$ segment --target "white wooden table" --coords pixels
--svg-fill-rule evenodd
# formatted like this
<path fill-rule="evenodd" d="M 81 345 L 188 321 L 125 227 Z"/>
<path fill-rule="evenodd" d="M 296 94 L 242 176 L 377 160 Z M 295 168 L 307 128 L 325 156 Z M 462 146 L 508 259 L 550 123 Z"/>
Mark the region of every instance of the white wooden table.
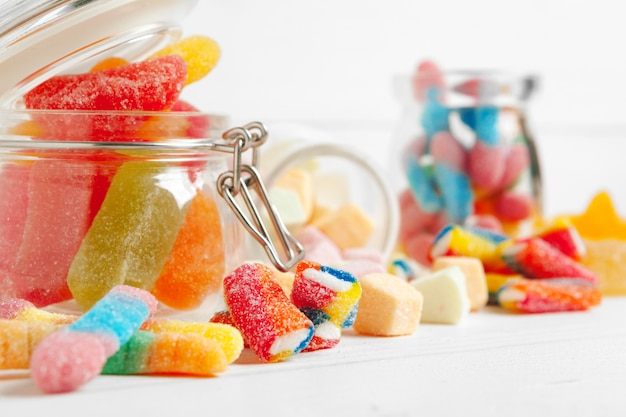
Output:
<path fill-rule="evenodd" d="M 298 355 L 283 363 L 262 365 L 248 350 L 224 374 L 211 378 L 136 376 L 100 376 L 74 393 L 42 396 L 25 372 L 9 371 L 0 372 L 0 415 L 94 416 L 238 415 L 283 416 L 440 416 L 622 416 L 626 411 L 626 298 L 606 298 L 602 305 L 588 312 L 535 315 L 509 314 L 498 308 L 490 307 L 472 314 L 457 326 L 422 324 L 412 336 L 392 338 L 363 337 L 348 332 L 334 349 Z"/>
<path fill-rule="evenodd" d="M 241 415 L 274 416 L 506 416 L 626 416 L 626 297 L 604 299 L 602 305 L 587 312 L 532 315 L 517 315 L 492 307 L 473 313 L 457 326 L 421 324 L 413 336 L 393 338 L 362 337 L 347 331 L 337 347 L 331 350 L 302 354 L 278 364 L 262 364 L 248 351 L 222 375 L 212 378 L 137 376 L 100 376 L 74 393 L 59 395 L 42 395 L 30 380 L 27 372 L 0 371 L 0 417 L 44 415 L 48 417 L 83 416 L 237 416 Z M 355 139 L 383 163 L 387 156 L 374 145 L 388 138 L 386 129 L 353 130 L 341 128 L 334 131 L 348 142 Z M 564 203 L 573 204 L 571 199 L 586 200 L 589 189 L 577 191 L 584 194 L 565 201 L 558 198 L 567 179 L 561 176 L 569 171 L 549 163 L 547 171 L 551 207 L 560 209 Z M 558 158 L 558 150 L 566 143 L 571 157 L 573 138 L 565 135 L 544 143 L 544 159 Z M 576 158 L 572 157 L 559 166 L 574 166 Z M 580 146 L 581 156 L 587 147 Z"/>

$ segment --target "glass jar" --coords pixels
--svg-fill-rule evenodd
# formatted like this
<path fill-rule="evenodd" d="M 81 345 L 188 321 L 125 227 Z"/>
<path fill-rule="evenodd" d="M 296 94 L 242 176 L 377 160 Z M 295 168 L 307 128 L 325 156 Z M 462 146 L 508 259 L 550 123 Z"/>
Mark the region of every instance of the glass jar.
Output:
<path fill-rule="evenodd" d="M 232 128 L 225 116 L 206 114 L 184 106 L 167 111 L 25 110 L 25 94 L 55 75 L 87 73 L 95 64 L 114 56 L 132 64 L 181 38 L 181 22 L 198 1 L 194 0 L 143 0 L 45 1 L 17 2 L 0 13 L 0 163 L 0 300 L 20 297 L 49 310 L 83 312 L 118 283 L 150 290 L 160 302 L 159 314 L 206 320 L 221 306 L 221 278 L 245 260 L 245 230 L 264 246 L 270 260 L 278 270 L 287 270 L 304 257 L 302 246 L 288 233 L 273 210 L 256 165 L 258 149 L 267 139 L 265 125 L 256 122 Z M 274 220 L 269 228 L 258 215 L 257 205 L 262 205 Z"/>
<path fill-rule="evenodd" d="M 527 121 L 527 103 L 537 84 L 537 78 L 531 75 L 491 71 L 442 71 L 434 64 L 425 61 L 412 76 L 397 76 L 394 81 L 395 92 L 403 107 L 403 113 L 394 134 L 394 146 L 391 177 L 396 178 L 401 216 L 399 242 L 405 252 L 422 264 L 429 265 L 428 249 L 439 230 L 447 224 L 471 225 L 486 228 L 515 237 L 528 235 L 542 216 L 541 180 L 538 151 Z"/>

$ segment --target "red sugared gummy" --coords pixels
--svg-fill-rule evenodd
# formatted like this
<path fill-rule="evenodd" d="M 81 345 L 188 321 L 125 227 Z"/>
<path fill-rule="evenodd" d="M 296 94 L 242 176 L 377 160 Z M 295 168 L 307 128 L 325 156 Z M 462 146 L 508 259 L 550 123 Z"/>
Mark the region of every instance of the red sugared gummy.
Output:
<path fill-rule="evenodd" d="M 501 219 L 505 221 L 519 221 L 527 219 L 530 217 L 533 211 L 533 197 L 527 193 L 514 191 L 505 191 L 500 194 L 495 203 L 495 214 Z"/>
<path fill-rule="evenodd" d="M 506 155 L 505 148 L 501 145 L 497 145 L 493 146 L 485 143 L 478 139 L 469 152 L 469 174 L 474 185 L 483 189 L 492 190 L 498 188 L 502 181 L 505 170 Z"/>
<path fill-rule="evenodd" d="M 457 172 L 467 172 L 468 158 L 467 151 L 459 141 L 450 133 L 444 131 L 436 134 L 432 137 L 430 147 L 430 153 L 436 162 L 442 163 Z"/>
<path fill-rule="evenodd" d="M 521 143 L 514 143 L 509 147 L 506 157 L 505 168 L 500 183 L 499 188 L 505 188 L 514 184 L 518 178 L 530 165 L 530 158 L 527 146 Z"/>
<path fill-rule="evenodd" d="M 28 200 L 28 182 L 30 169 L 29 165 L 14 165 L 6 164 L 0 170 L 0 299 L 16 296 L 13 287 L 13 281 L 8 274 L 12 269 L 18 252 L 21 245 L 26 219 Z"/>
<path fill-rule="evenodd" d="M 170 109 L 178 99 L 184 85 L 187 70 L 185 61 L 177 56 L 171 55 L 112 68 L 100 71 L 81 74 L 61 75 L 50 78 L 27 93 L 24 97 L 25 104 L 28 109 L 105 111 L 161 111 Z M 73 114 L 75 115 L 44 115 L 37 117 L 37 121 L 50 138 L 70 140 L 129 140 L 133 133 L 147 118 L 146 116 Z"/>
<path fill-rule="evenodd" d="M 512 244 L 502 249 L 502 258 L 510 268 L 523 275 L 528 278 L 578 278 L 592 284 L 597 284 L 600 278 L 592 271 L 567 256 L 544 240 L 536 237 L 532 237 Z"/>
<path fill-rule="evenodd" d="M 43 306 L 67 300 L 72 297 L 66 282 L 67 274 L 72 261 L 93 219 L 92 206 L 93 181 L 97 173 L 96 166 L 86 161 L 71 161 L 39 160 L 30 167 L 30 176 L 27 188 L 29 201 L 27 209 L 23 235 L 11 274 L 19 297 L 30 301 L 37 306 Z"/>

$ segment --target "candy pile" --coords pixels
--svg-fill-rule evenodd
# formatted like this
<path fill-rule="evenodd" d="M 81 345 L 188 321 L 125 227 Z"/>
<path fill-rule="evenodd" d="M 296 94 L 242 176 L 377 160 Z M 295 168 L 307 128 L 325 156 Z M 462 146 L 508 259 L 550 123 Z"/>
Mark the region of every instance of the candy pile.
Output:
<path fill-rule="evenodd" d="M 295 237 L 303 246 L 308 259 L 326 265 L 331 265 L 349 271 L 358 276 L 370 272 L 384 272 L 386 260 L 382 259 L 379 250 L 372 249 L 368 246 L 376 225 L 371 216 L 358 205 L 349 200 L 350 190 L 346 178 L 339 173 L 320 172 L 314 160 L 285 171 L 271 186 L 270 195 L 272 201 L 285 224 Z M 322 189 L 327 195 L 321 196 Z"/>
<path fill-rule="evenodd" d="M 220 289 L 225 263 L 221 219 L 211 191 L 202 175 L 206 162 L 201 160 L 174 162 L 151 160 L 150 153 L 100 150 L 40 151 L 32 163 L 4 163 L 0 169 L 0 291 L 1 298 L 20 298 L 44 306 L 73 299 L 84 312 L 116 286 L 125 284 L 151 291 L 159 301 L 181 311 L 197 308 L 207 296 Z M 184 86 L 201 78 L 211 71 L 219 57 L 219 48 L 211 38 L 193 36 L 164 49 L 145 61 L 129 63 L 119 59 L 104 60 L 88 73 L 54 76 L 28 92 L 23 99 L 27 109 L 72 111 L 34 113 L 33 120 L 16 128 L 36 139 L 143 142 L 159 140 L 159 136 L 204 137 L 207 120 L 193 115 L 197 110 L 179 98 Z M 165 117 L 182 111 L 179 118 Z"/>
<path fill-rule="evenodd" d="M 408 186 L 400 195 L 401 220 L 400 241 L 408 255 L 424 265 L 431 264 L 426 253 L 438 231 L 447 223 L 487 226 L 512 235 L 522 234 L 538 213 L 531 181 L 533 156 L 520 109 L 513 106 L 502 107 L 495 100 L 499 92 L 497 84 L 492 86 L 487 80 L 477 79 L 461 81 L 459 85 L 448 85 L 443 73 L 433 62 L 425 61 L 419 65 L 413 79 L 414 98 L 421 106 L 417 136 L 410 138 L 401 151 L 401 162 Z M 451 96 L 459 96 L 464 100 L 453 100 Z"/>

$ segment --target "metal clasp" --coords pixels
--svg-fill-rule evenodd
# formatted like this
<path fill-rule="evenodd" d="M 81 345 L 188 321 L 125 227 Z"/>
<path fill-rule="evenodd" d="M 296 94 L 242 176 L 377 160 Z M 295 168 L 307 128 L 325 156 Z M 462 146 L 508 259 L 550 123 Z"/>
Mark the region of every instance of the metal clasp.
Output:
<path fill-rule="evenodd" d="M 222 173 L 217 180 L 217 190 L 246 229 L 263 247 L 266 253 L 274 265 L 281 271 L 287 271 L 304 258 L 304 250 L 302 246 L 290 233 L 281 219 L 279 214 L 271 202 L 258 170 L 259 156 L 259 148 L 267 139 L 267 130 L 261 122 L 253 122 L 240 127 L 233 128 L 223 133 L 223 138 L 231 148 L 233 155 L 233 161 L 232 170 Z M 255 196 L 266 211 L 273 229 L 269 230 L 255 201 Z M 242 156 L 247 150 L 252 150 L 252 159 L 250 164 L 244 164 Z M 272 237 L 272 230 L 279 243 L 285 259 L 281 257 L 279 250 Z M 243 201 L 244 205 L 240 204 L 238 199 Z"/>

